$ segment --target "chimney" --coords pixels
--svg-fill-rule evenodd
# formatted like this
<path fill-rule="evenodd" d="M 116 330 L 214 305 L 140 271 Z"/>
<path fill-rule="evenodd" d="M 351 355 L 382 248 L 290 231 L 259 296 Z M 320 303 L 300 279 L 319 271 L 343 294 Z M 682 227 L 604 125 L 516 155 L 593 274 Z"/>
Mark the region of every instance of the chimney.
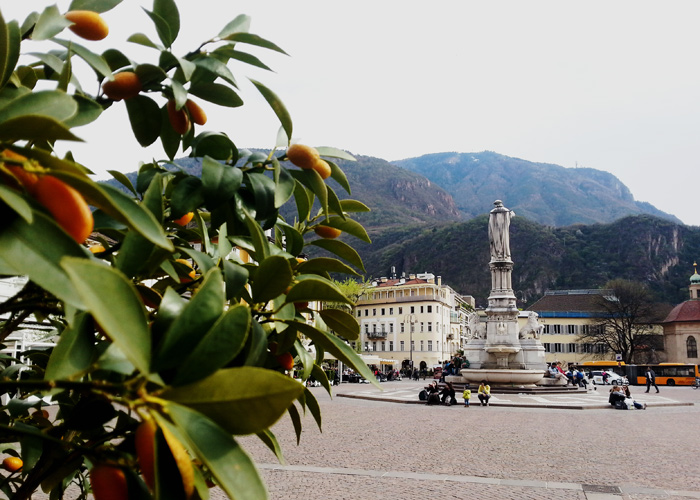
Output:
<path fill-rule="evenodd" d="M 409 273 L 409 278 L 410 280 L 414 280 L 416 279 L 416 275 L 411 273 L 410 275 Z"/>
<path fill-rule="evenodd" d="M 442 286 L 442 281 L 441 276 L 438 276 L 437 278 L 437 282 L 438 286 Z"/>

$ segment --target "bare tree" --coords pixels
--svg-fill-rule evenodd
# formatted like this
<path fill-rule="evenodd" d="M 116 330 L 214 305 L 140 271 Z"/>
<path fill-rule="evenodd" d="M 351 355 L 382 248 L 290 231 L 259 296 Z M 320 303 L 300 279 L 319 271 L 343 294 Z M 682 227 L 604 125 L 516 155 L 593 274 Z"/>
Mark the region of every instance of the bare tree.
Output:
<path fill-rule="evenodd" d="M 658 335 L 654 335 L 654 326 L 663 316 L 663 311 L 654 301 L 649 289 L 642 283 L 620 279 L 610 281 L 606 284 L 604 293 L 597 297 L 595 301 L 598 314 L 596 319 L 589 327 L 587 333 L 580 334 L 578 338 L 579 343 L 603 345 L 608 351 L 621 354 L 624 363 L 631 363 L 636 352 L 647 350 L 656 345 Z"/>

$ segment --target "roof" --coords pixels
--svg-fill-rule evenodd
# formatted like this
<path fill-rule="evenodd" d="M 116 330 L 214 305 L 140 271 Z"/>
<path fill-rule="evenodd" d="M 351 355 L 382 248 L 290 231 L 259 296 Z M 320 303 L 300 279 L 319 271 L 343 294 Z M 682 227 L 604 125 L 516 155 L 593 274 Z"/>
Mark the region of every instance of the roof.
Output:
<path fill-rule="evenodd" d="M 428 281 L 421 279 L 415 278 L 417 279 L 404 280 L 403 284 L 400 279 L 392 279 L 385 282 L 381 282 L 377 284 L 377 287 L 404 286 L 402 285 L 428 284 Z"/>
<path fill-rule="evenodd" d="M 563 312 L 600 313 L 601 309 L 597 302 L 606 290 L 587 291 L 571 291 L 567 292 L 548 292 L 540 299 L 526 309 L 540 313 L 545 312 Z"/>
<path fill-rule="evenodd" d="M 691 299 L 680 304 L 673 308 L 663 322 L 663 323 L 684 322 L 700 322 L 700 300 L 696 299 Z"/>

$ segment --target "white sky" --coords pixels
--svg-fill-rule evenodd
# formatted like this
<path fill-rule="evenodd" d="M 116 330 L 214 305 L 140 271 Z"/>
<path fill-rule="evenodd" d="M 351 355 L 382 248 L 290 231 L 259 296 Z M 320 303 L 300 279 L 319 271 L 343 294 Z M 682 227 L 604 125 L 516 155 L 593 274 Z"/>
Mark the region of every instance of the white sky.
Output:
<path fill-rule="evenodd" d="M 471 1 L 358 0 L 351 2 L 320 0 L 181 0 L 182 35 L 174 47 L 180 55 L 195 47 L 240 13 L 252 15 L 252 32 L 279 44 L 291 57 L 250 49 L 276 71 L 271 73 L 240 67 L 236 72 L 246 104 L 243 108 L 216 111 L 202 103 L 211 118 L 205 129 L 226 131 L 239 147 L 273 147 L 279 125 L 273 113 L 243 76 L 258 78 L 282 98 L 294 119 L 294 138 L 306 144 L 335 146 L 360 154 L 395 160 L 443 151 L 476 152 L 487 150 L 532 161 L 553 163 L 568 167 L 583 166 L 611 172 L 629 187 L 637 200 L 646 201 L 692 225 L 700 225 L 699 183 L 700 141 L 700 2 L 694 0 L 665 2 L 637 0 L 567 2 L 559 0 Z M 89 145 L 70 146 L 78 159 L 104 178 L 105 170 L 135 171 L 139 161 L 164 158 L 159 146 L 143 151 L 132 136 L 118 131 L 127 122 L 123 103 L 110 108 L 97 124 L 75 130 Z M 124 42 L 128 35 L 139 30 L 157 39 L 150 20 L 137 6 L 152 7 L 151 1 L 128 0 L 104 16 L 112 31 L 105 42 L 80 42 L 98 52 L 113 45 L 141 62 L 152 62 L 155 52 Z M 30 9 L 41 10 L 45 4 L 36 0 L 0 0 L 0 9 L 6 19 L 23 19 Z M 69 2 L 58 1 L 63 12 Z"/>

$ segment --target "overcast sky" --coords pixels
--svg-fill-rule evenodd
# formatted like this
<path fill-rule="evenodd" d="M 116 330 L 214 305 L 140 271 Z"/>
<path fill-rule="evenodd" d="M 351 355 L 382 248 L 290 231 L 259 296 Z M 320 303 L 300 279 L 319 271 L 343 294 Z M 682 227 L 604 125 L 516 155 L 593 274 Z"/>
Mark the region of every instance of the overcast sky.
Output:
<path fill-rule="evenodd" d="M 469 1 L 357 0 L 352 2 L 268 0 L 186 0 L 181 2 L 182 30 L 174 49 L 182 55 L 217 32 L 240 12 L 253 16 L 251 32 L 278 43 L 291 57 L 250 49 L 276 71 L 272 73 L 240 68 L 237 73 L 246 107 L 209 112 L 208 129 L 226 131 L 239 147 L 273 147 L 279 125 L 275 117 L 244 76 L 260 79 L 280 96 L 293 116 L 295 140 L 312 145 L 336 146 L 360 154 L 395 160 L 443 151 L 476 152 L 487 150 L 531 161 L 592 168 L 610 172 L 628 186 L 637 200 L 648 202 L 692 225 L 700 225 L 700 151 L 700 1 L 660 1 Z M 116 132 L 126 118 L 123 103 L 109 109 L 100 124 L 75 130 L 90 146 L 72 148 L 77 158 L 103 177 L 106 170 L 135 171 L 139 161 L 165 157 L 159 146 L 143 151 L 132 136 Z M 98 52 L 114 45 L 141 62 L 152 62 L 154 53 L 123 41 L 130 33 L 141 31 L 156 39 L 151 22 L 137 6 L 152 7 L 151 1 L 128 0 L 104 16 L 112 30 L 106 42 L 81 42 Z M 45 4 L 36 0 L 15 2 L 0 1 L 3 17 L 23 19 L 31 7 L 39 11 Z M 63 12 L 68 2 L 57 2 Z"/>

